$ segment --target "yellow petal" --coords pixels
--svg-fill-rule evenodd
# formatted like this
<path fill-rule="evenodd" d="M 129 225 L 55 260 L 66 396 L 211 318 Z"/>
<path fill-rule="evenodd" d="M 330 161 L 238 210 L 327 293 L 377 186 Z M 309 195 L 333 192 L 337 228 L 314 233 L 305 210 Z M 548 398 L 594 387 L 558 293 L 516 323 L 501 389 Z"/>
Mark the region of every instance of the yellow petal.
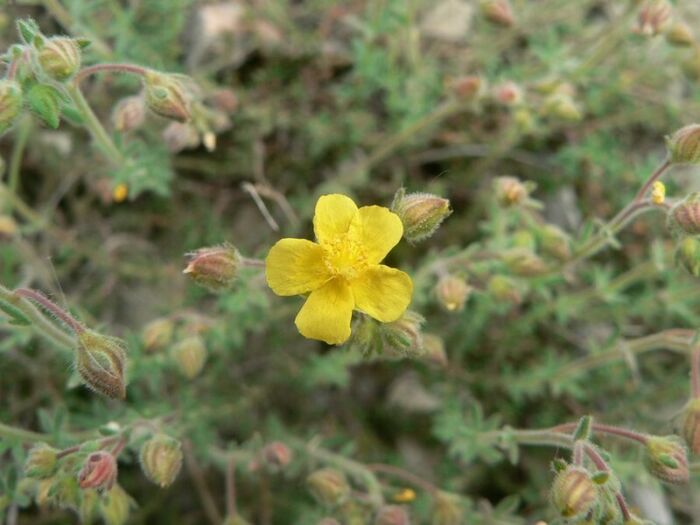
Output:
<path fill-rule="evenodd" d="M 402 271 L 382 265 L 377 265 L 371 267 L 360 276 L 352 282 L 352 289 L 357 309 L 382 322 L 391 322 L 399 318 L 406 310 L 411 300 L 413 285 L 410 277 Z"/>
<path fill-rule="evenodd" d="M 323 249 L 317 244 L 305 239 L 286 238 L 279 241 L 271 248 L 265 262 L 266 279 L 269 286 L 277 295 L 286 296 L 302 294 L 321 287 L 330 277 L 323 261 Z"/>
<path fill-rule="evenodd" d="M 399 241 L 403 234 L 403 226 L 399 217 L 387 208 L 378 206 L 367 206 L 359 209 L 351 228 L 351 236 L 363 246 L 369 264 L 377 264 L 383 260 L 389 252 Z"/>
<path fill-rule="evenodd" d="M 329 344 L 339 344 L 344 342 L 349 338 L 351 331 L 350 325 L 354 302 L 350 286 L 342 279 L 333 279 L 320 288 L 311 293 L 294 321 L 301 334 L 307 338 L 321 340 Z"/>
<path fill-rule="evenodd" d="M 318 242 L 322 243 L 333 240 L 347 233 L 353 218 L 357 215 L 358 209 L 354 202 L 349 197 L 338 194 L 328 194 L 320 197 L 316 203 L 315 214 L 313 219 L 314 231 Z"/>

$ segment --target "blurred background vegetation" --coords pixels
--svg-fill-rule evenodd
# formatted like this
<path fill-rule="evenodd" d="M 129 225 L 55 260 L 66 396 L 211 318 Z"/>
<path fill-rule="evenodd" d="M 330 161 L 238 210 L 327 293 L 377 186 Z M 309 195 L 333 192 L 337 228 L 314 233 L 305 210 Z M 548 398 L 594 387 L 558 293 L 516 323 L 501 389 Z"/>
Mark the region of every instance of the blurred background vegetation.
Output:
<path fill-rule="evenodd" d="M 151 114 L 140 128 L 120 132 L 111 117 L 118 102 L 141 89 L 132 76 L 98 74 L 83 81 L 84 94 L 127 160 L 121 167 L 108 162 L 83 129 L 66 119 L 54 130 L 27 114 L 0 141 L 4 170 L 0 200 L 0 282 L 9 288 L 29 286 L 43 291 L 89 325 L 124 338 L 130 346 L 127 401 L 110 401 L 81 387 L 70 367 L 71 357 L 27 330 L 0 321 L 0 421 L 9 427 L 40 432 L 57 447 L 69 447 L 107 423 L 161 420 L 165 431 L 183 441 L 186 459 L 182 474 L 165 490 L 144 479 L 135 452 L 128 448 L 120 458 L 119 484 L 136 500 L 127 523 L 215 523 L 225 517 L 226 462 L 237 457 L 237 512 L 255 524 L 315 524 L 328 515 L 344 523 L 373 523 L 366 512 L 325 509 L 311 497 L 302 480 L 322 465 L 348 470 L 362 503 L 367 465 L 384 464 L 402 468 L 402 476 L 376 472 L 385 501 L 406 504 L 416 524 L 436 522 L 435 487 L 458 496 L 464 517 L 454 523 L 516 524 L 555 520 L 548 502 L 553 457 L 569 457 L 563 449 L 520 447 L 509 429 L 538 429 L 572 421 L 585 414 L 654 434 L 669 434 L 688 396 L 688 361 L 669 342 L 668 329 L 694 330 L 700 322 L 698 279 L 676 266 L 675 242 L 658 210 L 642 215 L 597 255 L 557 272 L 527 272 L 498 254 L 524 249 L 543 257 L 540 229 L 545 222 L 559 227 L 577 247 L 628 202 L 665 155 L 664 136 L 699 118 L 700 4 L 677 0 L 667 27 L 686 31 L 687 40 L 645 32 L 637 20 L 644 2 L 585 0 L 512 0 L 512 21 L 470 0 L 229 1 L 161 0 L 5 0 L 0 17 L 0 43 L 3 49 L 18 41 L 15 20 L 32 16 L 46 35 L 63 34 L 90 39 L 83 63 L 125 62 L 190 75 L 199 84 L 208 112 L 200 128 L 186 130 Z M 422 359 L 366 358 L 350 347 L 331 347 L 300 337 L 292 321 L 300 303 L 271 295 L 259 270 L 246 269 L 231 290 L 215 296 L 185 280 L 183 253 L 229 241 L 246 256 L 261 258 L 279 237 L 312 237 L 310 221 L 319 194 L 348 193 L 359 203 L 389 205 L 399 187 L 449 197 L 454 213 L 432 238 L 416 246 L 404 243 L 391 253 L 390 264 L 410 272 L 416 285 L 412 309 L 426 317 L 424 332 L 439 335 L 449 364 Z M 643 469 L 638 448 L 602 438 L 633 509 L 659 524 L 700 523 L 699 480 L 678 488 L 664 487 Z M 22 465 L 32 438 L 0 431 L 0 512 L 9 523 L 53 524 L 78 522 L 74 511 L 32 504 L 32 488 L 22 484 Z M 433 291 L 446 260 L 451 273 L 467 279 L 471 292 L 464 308 L 446 312 Z M 206 364 L 194 379 L 183 375 L 172 349 L 195 333 L 206 343 Z M 248 460 L 269 442 L 284 442 L 294 457 L 280 473 L 251 468 Z M 503 207 L 493 183 L 503 175 L 534 183 L 528 206 Z M 676 167 L 665 180 L 670 199 L 699 189 L 697 168 Z M 165 345 L 153 340 L 154 319 L 175 330 Z"/>

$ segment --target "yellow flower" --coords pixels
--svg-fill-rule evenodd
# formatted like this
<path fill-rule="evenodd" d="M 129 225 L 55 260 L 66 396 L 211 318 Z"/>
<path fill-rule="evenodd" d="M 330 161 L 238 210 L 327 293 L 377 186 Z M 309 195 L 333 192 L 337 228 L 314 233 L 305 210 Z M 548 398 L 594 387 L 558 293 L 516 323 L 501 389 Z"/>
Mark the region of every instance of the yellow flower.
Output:
<path fill-rule="evenodd" d="M 410 302 L 413 286 L 410 277 L 404 272 L 379 264 L 402 237 L 403 227 L 400 218 L 387 208 L 376 206 L 357 207 L 350 198 L 337 194 L 321 196 L 316 205 L 313 223 L 317 244 L 308 240 L 288 238 L 278 241 L 271 249 L 266 260 L 266 276 L 269 287 L 279 296 L 290 296 L 311 292 L 294 322 L 303 336 L 333 344 L 343 343 L 350 337 L 352 312 L 355 308 L 381 322 L 393 322 L 402 315 Z"/>
<path fill-rule="evenodd" d="M 664 184 L 660 181 L 655 181 L 652 188 L 651 197 L 651 201 L 655 204 L 659 205 L 664 203 L 665 199 L 666 192 L 666 188 Z"/>

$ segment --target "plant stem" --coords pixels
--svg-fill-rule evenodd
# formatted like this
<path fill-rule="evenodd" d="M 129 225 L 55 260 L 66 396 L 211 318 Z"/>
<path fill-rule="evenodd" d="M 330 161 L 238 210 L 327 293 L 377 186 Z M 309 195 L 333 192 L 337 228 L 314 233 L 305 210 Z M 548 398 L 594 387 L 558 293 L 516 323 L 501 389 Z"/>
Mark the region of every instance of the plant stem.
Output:
<path fill-rule="evenodd" d="M 222 517 L 216 505 L 216 503 L 207 485 L 206 480 L 202 471 L 194 456 L 192 444 L 188 439 L 183 442 L 183 450 L 186 469 L 194 485 L 202 504 L 206 516 L 211 525 L 220 525 L 222 521 Z"/>
<path fill-rule="evenodd" d="M 125 164 L 126 160 L 116 146 L 94 113 L 84 97 L 76 81 L 68 84 L 66 88 L 70 97 L 83 118 L 86 127 L 98 146 L 108 158 L 110 162 L 116 166 L 121 166 Z"/>
<path fill-rule="evenodd" d="M 436 494 L 439 490 L 436 486 L 422 479 L 416 475 L 401 468 L 390 465 L 382 464 L 368 464 L 367 468 L 374 472 L 381 472 L 400 478 L 409 483 L 422 489 L 431 494 Z"/>
<path fill-rule="evenodd" d="M 70 328 L 78 335 L 85 330 L 81 323 L 79 322 L 67 312 L 41 293 L 34 290 L 23 288 L 18 288 L 14 293 L 19 296 L 24 297 L 38 304 L 45 309 L 53 314 Z"/>
<path fill-rule="evenodd" d="M 693 399 L 700 399 L 700 345 L 696 345 L 693 349 L 691 353 L 691 394 Z"/>
<path fill-rule="evenodd" d="M 78 85 L 86 78 L 91 75 L 101 72 L 108 72 L 131 73 L 139 76 L 143 76 L 149 71 L 145 68 L 137 65 L 129 64 L 104 63 L 102 64 L 98 64 L 86 67 L 80 70 L 73 79 L 74 84 Z"/>
<path fill-rule="evenodd" d="M 646 444 L 648 437 L 645 435 L 625 428 L 609 425 L 593 423 L 591 427 L 594 431 L 601 433 L 625 438 L 642 444 Z M 578 423 L 574 422 L 555 426 L 550 430 L 557 432 L 570 432 L 576 429 Z"/>
<path fill-rule="evenodd" d="M 58 328 L 51 322 L 30 302 L 1 285 L 0 286 L 0 300 L 4 301 L 18 309 L 31 321 L 38 333 L 50 341 L 60 346 L 73 350 L 76 343 L 74 337 L 70 335 Z"/>
<path fill-rule="evenodd" d="M 28 139 L 31 133 L 32 125 L 31 116 L 25 115 L 19 124 L 16 133 L 9 164 L 7 188 L 8 192 L 13 195 L 17 195 L 19 186 L 21 166 L 24 152 Z M 14 199 L 8 199 L 6 206 L 8 214 L 11 214 L 14 206 Z"/>
<path fill-rule="evenodd" d="M 47 434 L 42 434 L 22 429 L 1 423 L 0 424 L 0 438 L 13 439 L 17 439 L 26 442 L 44 442 L 51 443 L 53 440 L 51 436 Z"/>

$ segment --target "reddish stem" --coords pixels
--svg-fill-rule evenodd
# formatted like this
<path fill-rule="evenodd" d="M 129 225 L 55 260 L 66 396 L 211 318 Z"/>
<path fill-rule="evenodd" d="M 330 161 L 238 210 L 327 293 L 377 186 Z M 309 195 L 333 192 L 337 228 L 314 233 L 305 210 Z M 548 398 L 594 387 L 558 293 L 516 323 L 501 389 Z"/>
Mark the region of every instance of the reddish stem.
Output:
<path fill-rule="evenodd" d="M 652 186 L 655 181 L 658 180 L 669 167 L 671 163 L 670 159 L 667 158 L 657 169 L 649 178 L 640 189 L 635 198 L 633 202 L 637 202 L 641 201 Z"/>
<path fill-rule="evenodd" d="M 103 72 L 114 72 L 129 73 L 141 76 L 145 76 L 147 69 L 143 67 L 131 64 L 111 64 L 97 64 L 84 68 L 75 75 L 74 82 L 77 87 L 85 78 L 96 73 Z"/>
<path fill-rule="evenodd" d="M 46 310 L 52 313 L 70 328 L 78 335 L 86 329 L 73 317 L 71 315 L 41 293 L 27 288 L 20 288 L 13 291 L 17 295 L 26 298 L 38 304 Z"/>
<path fill-rule="evenodd" d="M 579 466 L 583 466 L 583 457 L 585 449 L 585 443 L 581 441 L 577 441 L 574 445 L 573 454 L 573 461 L 574 465 Z"/>
<path fill-rule="evenodd" d="M 700 399 L 700 346 L 696 346 L 693 350 L 691 354 L 691 394 L 693 399 Z"/>
<path fill-rule="evenodd" d="M 390 465 L 382 464 L 370 464 L 366 467 L 374 472 L 380 472 L 404 479 L 406 481 L 422 489 L 431 494 L 437 493 L 438 489 L 434 485 L 411 473 L 401 468 Z"/>
<path fill-rule="evenodd" d="M 642 444 L 646 444 L 648 439 L 645 435 L 631 430 L 615 426 L 595 423 L 591 426 L 593 430 L 604 434 L 614 435 L 635 441 Z M 577 427 L 578 423 L 566 423 L 552 428 L 551 430 L 557 432 L 571 432 Z"/>

